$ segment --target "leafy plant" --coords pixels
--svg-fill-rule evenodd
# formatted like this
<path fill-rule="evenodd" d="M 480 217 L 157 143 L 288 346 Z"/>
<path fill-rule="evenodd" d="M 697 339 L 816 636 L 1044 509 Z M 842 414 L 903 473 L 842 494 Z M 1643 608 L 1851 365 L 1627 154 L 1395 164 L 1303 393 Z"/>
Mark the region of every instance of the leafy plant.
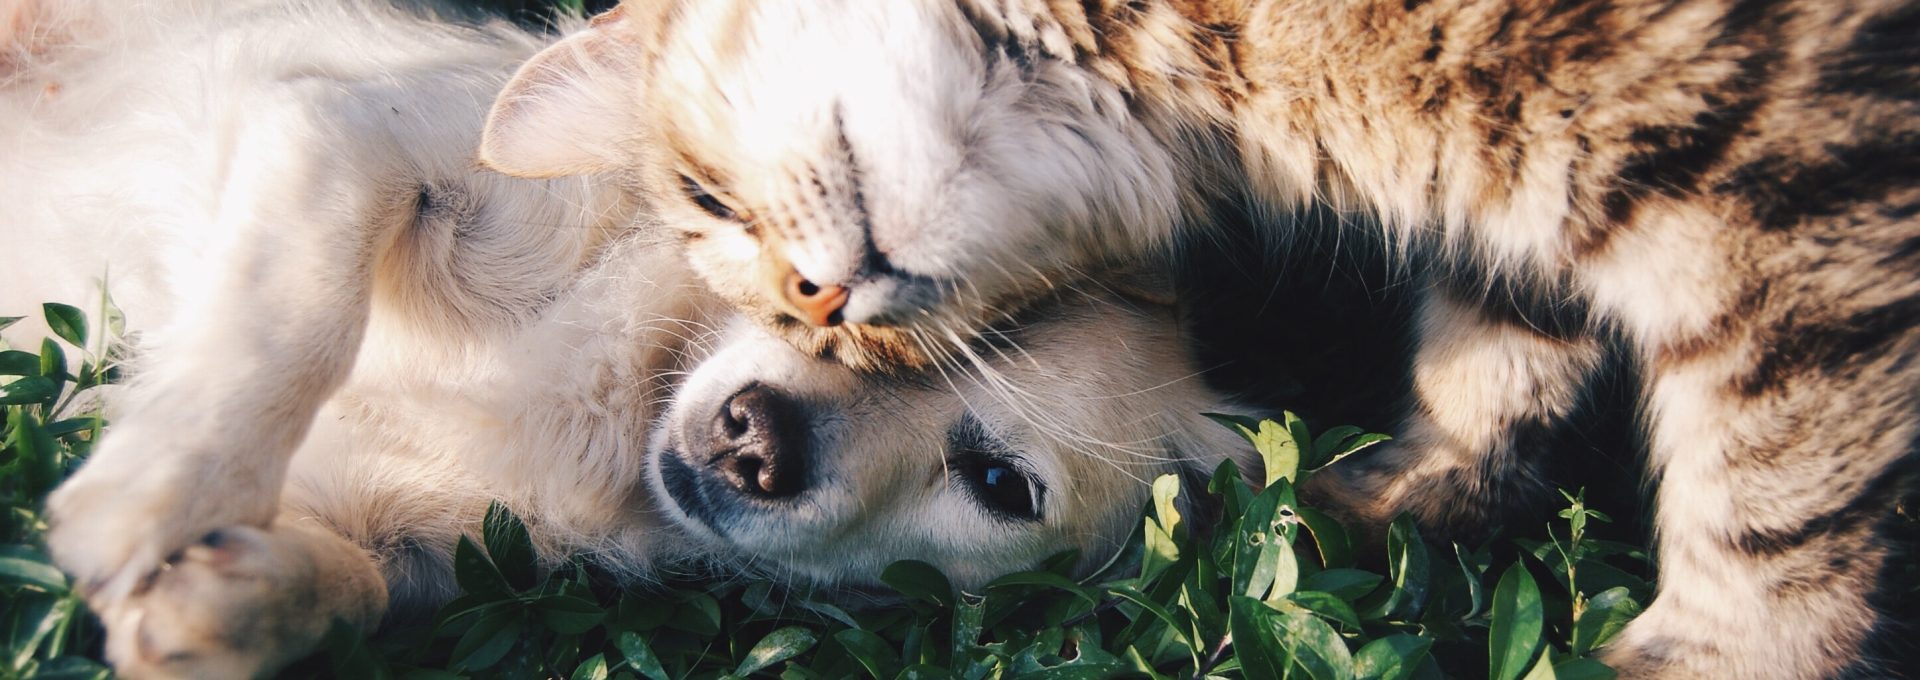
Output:
<path fill-rule="evenodd" d="M 1299 503 L 1294 489 L 1324 467 L 1386 438 L 1343 426 L 1316 435 L 1291 413 L 1276 421 L 1214 415 L 1253 444 L 1263 463 L 1257 487 L 1223 464 L 1204 488 L 1184 488 L 1174 475 L 1157 479 L 1135 535 L 1113 559 L 1090 575 L 1077 574 L 1078 555 L 1063 554 L 973 592 L 958 592 L 935 568 L 919 562 L 898 562 L 881 575 L 892 594 L 873 606 L 853 608 L 823 594 L 786 591 L 764 582 L 690 581 L 625 592 L 581 561 L 541 570 L 524 525 L 504 506 L 491 507 L 480 534 L 455 546 L 455 574 L 464 593 L 422 624 L 396 626 L 369 640 L 341 625 L 330 634 L 324 650 L 288 672 L 293 676 L 432 678 L 993 678 L 1191 677 L 1302 678 L 1603 678 L 1612 673 L 1588 658 L 1638 612 L 1651 588 L 1634 574 L 1643 549 L 1590 537 L 1592 525 L 1611 521 L 1574 492 L 1544 541 L 1495 542 L 1475 547 L 1428 544 L 1407 517 L 1392 523 L 1382 547 L 1361 546 L 1329 515 Z M 124 324 L 105 297 L 91 316 L 74 307 L 49 303 L 40 311 L 53 335 L 32 352 L 0 347 L 0 446 L 0 501 L 5 503 L 0 550 L 0 675 L 11 677 L 102 677 L 99 628 L 38 546 L 45 495 L 83 459 L 104 428 L 92 391 L 115 380 Z M 1188 516 L 1213 506 L 1218 516 Z"/>
<path fill-rule="evenodd" d="M 108 670 L 96 659 L 99 630 L 65 576 L 53 565 L 37 543 L 46 526 L 42 508 L 45 496 L 79 464 L 100 436 L 104 422 L 92 397 L 94 389 L 116 381 L 124 322 L 118 308 L 104 294 L 98 302 L 95 327 L 81 308 L 52 302 L 42 306 L 42 317 L 55 336 L 43 339 L 36 353 L 0 345 L 0 461 L 0 553 L 0 635 L 0 676 L 86 678 L 108 676 Z M 0 330 L 13 325 L 26 317 L 0 317 Z"/>
<path fill-rule="evenodd" d="M 1304 423 L 1290 415 L 1277 422 L 1215 416 L 1253 443 L 1262 455 L 1264 480 L 1258 491 L 1222 464 L 1205 489 L 1183 488 L 1174 475 L 1156 480 L 1138 532 L 1120 554 L 1093 574 L 1074 578 L 1078 555 L 1059 554 L 1036 569 L 1003 576 L 976 593 L 960 592 L 931 565 L 910 561 L 893 564 L 881 576 L 894 595 L 885 605 L 850 610 L 808 593 L 782 592 L 765 583 L 685 583 L 666 589 L 622 593 L 599 586 L 590 569 L 578 563 L 539 575 L 524 527 L 502 506 L 491 508 L 481 540 L 462 539 L 455 566 L 466 595 L 446 606 L 430 626 L 365 643 L 343 632 L 303 672 L 353 677 L 406 677 L 737 678 L 1004 678 L 1193 677 L 1406 679 L 1485 675 L 1494 679 L 1611 677 L 1611 671 L 1586 657 L 1638 609 L 1614 590 L 1586 599 L 1579 622 L 1549 626 L 1550 602 L 1525 562 L 1506 562 L 1495 584 L 1490 549 L 1452 546 L 1453 566 L 1402 517 L 1389 530 L 1383 571 L 1364 570 L 1345 530 L 1325 514 L 1297 503 L 1295 482 L 1382 437 L 1343 427 L 1314 438 Z M 1597 557 L 1620 554 L 1586 537 L 1583 524 L 1565 540 L 1537 546 L 1557 556 L 1569 583 Z M 1214 527 L 1183 513 L 1182 494 L 1206 494 L 1223 509 Z M 1562 515 L 1572 527 L 1600 516 L 1569 495 L 1575 509 Z M 1539 569 L 1551 565 L 1522 552 Z"/>

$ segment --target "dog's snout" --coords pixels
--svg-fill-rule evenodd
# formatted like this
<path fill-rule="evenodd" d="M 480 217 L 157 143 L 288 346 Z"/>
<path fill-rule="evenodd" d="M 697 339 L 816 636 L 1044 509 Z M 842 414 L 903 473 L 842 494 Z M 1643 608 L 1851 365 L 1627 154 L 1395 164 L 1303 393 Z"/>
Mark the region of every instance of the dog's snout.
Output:
<path fill-rule="evenodd" d="M 723 403 L 714 419 L 707 463 L 711 471 L 733 488 L 748 495 L 765 498 L 785 498 L 804 490 L 806 459 L 806 435 L 802 413 L 792 399 L 770 387 L 756 383 L 736 393 Z"/>

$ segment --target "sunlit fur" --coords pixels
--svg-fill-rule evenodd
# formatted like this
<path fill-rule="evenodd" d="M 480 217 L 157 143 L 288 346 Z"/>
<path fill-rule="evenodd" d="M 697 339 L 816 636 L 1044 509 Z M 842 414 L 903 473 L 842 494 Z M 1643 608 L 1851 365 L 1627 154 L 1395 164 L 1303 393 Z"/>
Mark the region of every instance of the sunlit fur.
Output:
<path fill-rule="evenodd" d="M 1178 229 L 1206 229 L 1204 206 L 1218 200 L 1254 202 L 1284 245 L 1290 211 L 1310 201 L 1363 218 L 1425 291 L 1414 403 L 1399 442 L 1353 462 L 1309 491 L 1369 524 L 1408 509 L 1441 533 L 1480 532 L 1491 507 L 1530 493 L 1534 433 L 1552 429 L 1583 391 L 1605 335 L 1617 333 L 1644 367 L 1652 471 L 1659 476 L 1660 596 L 1605 654 L 1628 677 L 1818 677 L 1875 667 L 1859 653 L 1884 622 L 1869 600 L 1891 548 L 1880 523 L 1913 482 L 1920 417 L 1920 256 L 1919 97 L 1920 7 L 1908 0 L 1253 0 L 785 2 L 636 0 L 522 68 L 490 122 L 482 158 L 508 172 L 545 176 L 584 168 L 620 171 L 684 233 L 697 270 L 717 290 L 801 347 L 865 369 L 928 364 L 988 322 L 1077 278 L 1121 280 L 1113 265 L 1157 257 Z M 851 292 L 843 326 L 819 329 L 795 322 L 773 283 L 786 269 Z M 682 193 L 684 174 L 731 208 L 725 220 L 706 216 Z M 579 108 L 588 91 L 623 106 Z"/>
<path fill-rule="evenodd" d="M 0 4 L 0 17 L 25 15 L 0 96 L 0 273 L 0 310 L 30 312 L 43 300 L 68 300 L 92 311 L 105 278 L 135 335 L 126 384 L 104 397 L 112 428 L 82 469 L 50 499 L 50 548 L 107 625 L 106 654 L 123 677 L 252 677 L 310 651 L 335 616 L 369 629 L 391 615 L 417 615 L 455 593 L 450 556 L 460 534 L 476 535 L 488 502 L 499 499 L 524 519 L 546 565 L 577 554 L 634 583 L 668 573 L 716 570 L 765 577 L 803 589 L 869 592 L 884 564 L 907 557 L 935 563 L 968 588 L 1071 548 L 1095 566 L 1134 528 L 1151 479 L 1168 472 L 1201 477 L 1245 444 L 1198 413 L 1245 410 L 1203 387 L 1171 307 L 1100 289 L 1065 289 L 982 344 L 947 344 L 969 364 L 912 377 L 862 375 L 795 350 L 730 315 L 697 281 L 661 224 L 599 180 L 519 181 L 478 169 L 472 153 L 493 91 L 544 39 L 505 25 L 467 26 L 360 0 L 258 3 Z M 713 415 L 716 400 L 750 381 L 777 386 L 804 401 L 813 484 L 786 507 L 721 540 L 649 494 L 649 454 L 674 450 L 677 434 Z M 964 416 L 980 422 L 1047 493 L 1041 516 L 1029 522 L 993 517 L 945 470 L 947 433 Z M 7 330 L 8 342 L 36 341 L 47 329 L 23 324 Z"/>

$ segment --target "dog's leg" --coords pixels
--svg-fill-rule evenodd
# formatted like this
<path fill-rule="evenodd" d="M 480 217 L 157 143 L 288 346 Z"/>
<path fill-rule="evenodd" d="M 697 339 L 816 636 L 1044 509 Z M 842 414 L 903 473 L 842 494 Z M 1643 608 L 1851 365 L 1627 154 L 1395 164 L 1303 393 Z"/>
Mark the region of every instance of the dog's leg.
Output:
<path fill-rule="evenodd" d="M 183 294 L 177 323 L 150 336 L 133 386 L 118 406 L 113 428 L 84 467 L 50 498 L 50 549 L 96 606 L 108 608 L 135 591 L 169 556 L 218 527 L 267 525 L 275 513 L 290 454 L 305 435 L 317 408 L 340 385 L 353 364 L 368 317 L 371 263 L 393 227 L 404 223 L 405 187 L 388 126 L 372 112 L 338 104 L 340 84 L 312 79 L 286 83 L 252 104 L 232 107 L 247 112 L 226 144 L 207 240 L 220 243 L 203 261 L 187 262 L 177 275 L 195 280 Z"/>
<path fill-rule="evenodd" d="M 265 529 L 241 525 L 214 530 L 167 562 L 142 591 L 99 612 L 108 632 L 106 653 L 118 676 L 130 678 L 249 678 L 265 676 L 313 651 L 337 618 L 370 633 L 379 623 L 386 607 L 387 589 L 370 553 L 312 521 L 283 518 Z"/>
<path fill-rule="evenodd" d="M 1587 379 L 1603 357 L 1598 341 L 1585 331 L 1551 334 L 1526 323 L 1522 317 L 1487 310 L 1481 301 L 1464 301 L 1443 289 L 1426 295 L 1421 303 L 1413 392 L 1409 414 L 1392 441 L 1326 469 L 1310 479 L 1304 491 L 1312 501 L 1346 518 L 1356 531 L 1375 532 L 1401 512 L 1410 512 L 1423 527 L 1441 535 L 1468 536 L 1486 529 L 1502 509 L 1511 509 L 1541 488 L 1534 466 L 1548 435 L 1567 418 L 1579 402 Z"/>

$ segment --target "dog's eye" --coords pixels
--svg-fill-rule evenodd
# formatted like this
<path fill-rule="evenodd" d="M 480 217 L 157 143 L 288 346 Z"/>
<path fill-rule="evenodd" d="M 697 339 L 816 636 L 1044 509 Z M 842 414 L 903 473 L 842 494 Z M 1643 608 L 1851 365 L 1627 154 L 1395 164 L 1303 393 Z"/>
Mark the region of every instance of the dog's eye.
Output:
<path fill-rule="evenodd" d="M 1025 469 L 971 417 L 966 417 L 949 432 L 949 468 L 956 483 L 964 487 L 973 498 L 990 512 L 1012 520 L 1037 521 L 1042 513 L 1045 488 Z"/>
<path fill-rule="evenodd" d="M 989 510 L 1012 519 L 1031 521 L 1039 519 L 1038 488 L 1020 468 L 1003 460 L 982 456 L 957 466 L 956 472 L 978 501 Z"/>
<path fill-rule="evenodd" d="M 679 176 L 682 183 L 684 192 L 692 202 L 710 215 L 718 219 L 734 221 L 739 219 L 738 214 L 719 200 L 701 184 L 689 176 L 683 174 Z"/>

